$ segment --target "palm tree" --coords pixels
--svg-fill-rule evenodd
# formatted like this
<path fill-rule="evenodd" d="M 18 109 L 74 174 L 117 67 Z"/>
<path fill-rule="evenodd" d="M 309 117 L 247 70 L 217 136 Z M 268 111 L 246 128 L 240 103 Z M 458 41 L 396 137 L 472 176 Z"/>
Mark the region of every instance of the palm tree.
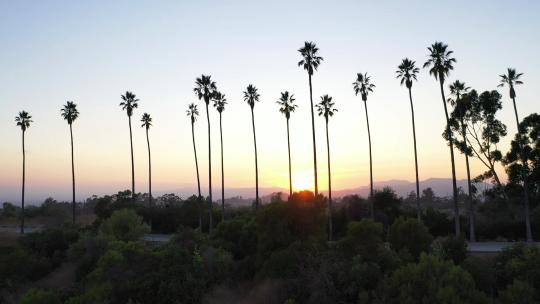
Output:
<path fill-rule="evenodd" d="M 199 117 L 199 112 L 197 107 L 194 103 L 190 103 L 188 107 L 187 114 L 191 119 L 193 145 L 195 161 L 196 169 L 197 184 L 198 188 L 199 214 L 199 227 L 202 231 L 202 206 L 199 205 L 203 202 L 202 201 L 199 172 L 198 163 L 197 153 L 195 139 L 194 128 L 194 124 L 197 118 L 198 115 Z"/>
<path fill-rule="evenodd" d="M 141 119 L 142 124 L 141 127 L 144 127 L 146 132 L 147 142 L 149 165 L 149 195 L 149 205 L 153 204 L 152 203 L 152 186 L 151 171 L 152 173 L 151 166 L 151 154 L 149 138 L 149 132 L 148 134 L 149 129 L 152 125 L 152 120 L 151 116 L 147 113 L 144 113 Z"/>
<path fill-rule="evenodd" d="M 458 195 L 456 179 L 455 164 L 452 135 L 450 129 L 450 121 L 444 91 L 444 83 L 451 70 L 453 70 L 453 65 L 456 61 L 456 59 L 452 57 L 453 51 L 448 50 L 448 45 L 441 42 L 436 42 L 427 48 L 430 52 L 428 60 L 424 63 L 423 67 L 426 68 L 430 67 L 429 73 L 437 80 L 439 81 L 442 99 L 445 112 L 446 124 L 446 132 L 448 132 L 450 149 L 452 174 L 453 192 L 454 213 L 455 227 L 455 232 L 456 236 L 460 236 L 460 224 L 458 202 Z"/>
<path fill-rule="evenodd" d="M 75 225 L 75 211 L 76 207 L 75 196 L 75 182 L 74 159 L 74 153 L 73 140 L 72 123 L 78 118 L 79 112 L 75 103 L 71 101 L 67 101 L 66 106 L 65 104 L 61 110 L 61 115 L 67 122 L 69 126 L 70 131 L 71 147 L 71 154 L 72 176 L 72 221 Z"/>
<path fill-rule="evenodd" d="M 523 84 L 520 78 L 524 73 L 517 73 L 516 70 L 512 68 L 507 68 L 507 74 L 500 75 L 501 79 L 500 82 L 499 87 L 508 86 L 509 88 L 509 95 L 513 102 L 514 109 L 517 126 L 518 134 L 519 132 L 519 121 L 516 103 L 515 98 L 516 98 L 515 87 L 517 85 Z M 530 221 L 529 199 L 528 190 L 528 183 L 525 177 L 523 183 L 524 195 L 525 215 L 526 233 L 526 237 L 528 242 L 532 242 L 533 239 Z M 524 171 L 527 166 L 526 157 L 522 155 L 524 167 L 523 165 Z M 523 175 L 526 176 L 526 174 Z"/>
<path fill-rule="evenodd" d="M 28 112 L 24 111 L 20 111 L 18 116 L 15 117 L 16 125 L 20 127 L 22 131 L 22 152 L 23 156 L 22 177 L 22 185 L 21 216 L 21 220 L 20 233 L 24 235 L 24 228 L 25 194 L 25 132 L 30 126 L 33 121 L 31 120 L 32 116 L 30 116 Z"/>
<path fill-rule="evenodd" d="M 281 97 L 277 102 L 280 106 L 279 111 L 284 114 L 286 119 L 287 133 L 288 152 L 289 176 L 289 186 L 290 190 L 289 197 L 292 197 L 292 180 L 291 157 L 290 143 L 289 130 L 289 124 L 290 114 L 295 111 L 298 106 L 294 103 L 295 99 L 293 94 L 288 94 L 290 92 L 286 91 L 281 93 Z"/>
<path fill-rule="evenodd" d="M 461 101 L 461 97 L 469 91 L 471 87 L 467 87 L 464 82 L 458 81 L 460 80 L 455 80 L 449 87 L 451 96 L 455 99 L 449 98 L 448 101 L 454 108 L 461 113 L 456 113 L 459 118 L 459 124 L 461 131 L 462 138 L 464 147 L 463 148 L 465 158 L 466 166 L 467 180 L 468 194 L 469 216 L 469 227 L 470 241 L 475 243 L 475 231 L 473 203 L 472 189 L 469 160 L 469 155 L 467 141 L 467 127 L 464 120 L 466 107 L 464 105 L 460 105 Z"/>
<path fill-rule="evenodd" d="M 374 194 L 373 183 L 372 157 L 371 140 L 368 114 L 367 105 L 367 99 L 369 92 L 373 92 L 375 85 L 371 83 L 371 79 L 367 74 L 357 73 L 357 80 L 353 83 L 353 87 L 356 95 L 361 94 L 362 99 L 364 103 L 368 135 L 369 152 L 370 164 L 370 201 L 371 215 L 374 219 L 374 208 L 372 199 Z"/>
<path fill-rule="evenodd" d="M 298 62 L 298 66 L 302 66 L 308 73 L 310 95 L 310 99 L 312 124 L 313 152 L 314 160 L 314 173 L 315 195 L 319 194 L 318 193 L 317 163 L 316 144 L 315 133 L 314 110 L 313 98 L 312 89 L 312 75 L 317 69 L 323 59 L 322 57 L 318 56 L 318 49 L 315 43 L 306 41 L 303 47 L 298 50 L 303 58 L 302 60 Z"/>
<path fill-rule="evenodd" d="M 211 131 L 209 113 L 209 104 L 217 89 L 215 82 L 211 80 L 211 76 L 201 75 L 201 77 L 196 79 L 194 91 L 197 96 L 200 100 L 204 100 L 206 107 L 207 120 L 208 132 L 208 148 L 209 170 L 209 202 L 210 206 L 209 213 L 209 233 L 211 233 L 213 225 L 212 212 L 212 206 L 213 202 L 212 197 L 212 182 L 211 141 Z"/>
<path fill-rule="evenodd" d="M 220 133 L 221 155 L 221 194 L 222 208 L 222 212 L 221 216 L 223 222 L 225 219 L 225 208 L 224 185 L 224 170 L 223 151 L 223 147 L 222 124 L 222 113 L 225 109 L 225 106 L 227 103 L 225 96 L 226 95 L 216 91 L 214 97 L 214 106 L 217 110 L 219 114 Z"/>
<path fill-rule="evenodd" d="M 140 100 L 136 98 L 136 95 L 131 92 L 126 91 L 125 95 L 121 95 L 123 102 L 120 103 L 121 108 L 126 111 L 128 117 L 130 137 L 131 154 L 132 180 L 132 199 L 135 200 L 135 184 L 134 161 L 133 146 L 132 135 L 131 118 L 134 109 L 138 107 L 138 103 L 136 103 Z"/>
<path fill-rule="evenodd" d="M 401 85 L 405 84 L 408 90 L 411 109 L 412 126 L 415 164 L 416 188 L 417 219 L 420 221 L 421 219 L 421 214 L 419 182 L 419 172 L 418 165 L 417 146 L 416 141 L 415 120 L 414 109 L 412 97 L 412 87 L 413 81 L 417 81 L 417 75 L 420 69 L 415 65 L 415 61 L 405 58 L 399 66 L 398 65 L 397 76 L 400 80 Z"/>
<path fill-rule="evenodd" d="M 332 209 L 332 199 L 331 176 L 331 167 L 330 154 L 329 137 L 328 126 L 329 118 L 333 116 L 337 109 L 334 108 L 335 103 L 332 101 L 332 97 L 325 95 L 321 96 L 321 100 L 319 104 L 316 105 L 318 112 L 318 116 L 324 116 L 326 125 L 327 154 L 328 170 L 328 178 L 329 196 L 328 194 L 329 202 L 329 222 L 328 220 L 329 228 L 329 240 L 332 241 L 333 237 Z"/>
<path fill-rule="evenodd" d="M 260 96 L 258 93 L 258 89 L 254 86 L 250 84 L 244 92 L 244 99 L 249 105 L 251 109 L 252 122 L 253 132 L 254 143 L 255 161 L 255 166 L 256 188 L 256 195 L 255 208 L 258 209 L 259 201 L 259 194 L 258 171 L 258 157 L 257 152 L 256 135 L 255 128 L 254 109 L 255 103 L 259 101 Z"/>

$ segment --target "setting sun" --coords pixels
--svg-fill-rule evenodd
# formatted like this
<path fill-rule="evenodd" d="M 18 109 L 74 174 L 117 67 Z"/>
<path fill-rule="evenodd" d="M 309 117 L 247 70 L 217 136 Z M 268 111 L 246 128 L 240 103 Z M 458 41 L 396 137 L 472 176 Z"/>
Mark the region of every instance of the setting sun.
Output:
<path fill-rule="evenodd" d="M 295 191 L 308 190 L 313 190 L 314 184 L 313 177 L 313 173 L 309 171 L 303 171 L 299 172 L 293 173 L 292 180 L 293 186 L 293 190 Z"/>

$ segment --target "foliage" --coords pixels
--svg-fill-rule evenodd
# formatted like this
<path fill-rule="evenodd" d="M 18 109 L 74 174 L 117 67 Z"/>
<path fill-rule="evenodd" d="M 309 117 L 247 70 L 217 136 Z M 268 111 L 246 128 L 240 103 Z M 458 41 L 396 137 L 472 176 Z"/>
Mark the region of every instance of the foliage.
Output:
<path fill-rule="evenodd" d="M 57 295 L 52 291 L 37 289 L 31 289 L 25 293 L 19 302 L 19 304 L 60 304 L 61 302 Z"/>
<path fill-rule="evenodd" d="M 134 241 L 139 240 L 142 236 L 150 231 L 150 227 L 142 221 L 142 218 L 135 213 L 135 211 L 128 209 L 121 209 L 113 213 L 110 218 L 104 221 L 100 228 L 100 232 L 105 236 L 124 241 Z"/>
<path fill-rule="evenodd" d="M 359 255 L 366 259 L 373 260 L 380 247 L 383 246 L 383 228 L 381 224 L 377 223 L 370 219 L 363 219 L 358 222 L 353 222 L 349 223 L 346 237 L 341 241 L 340 245 L 346 253 L 352 256 Z"/>
<path fill-rule="evenodd" d="M 467 257 L 467 244 L 465 239 L 460 237 L 450 236 L 438 238 L 434 241 L 432 246 L 435 254 L 441 258 L 447 260 L 451 260 L 457 265 L 461 264 Z"/>
<path fill-rule="evenodd" d="M 422 252 L 429 252 L 431 242 L 433 238 L 430 234 L 426 226 L 417 220 L 418 219 L 399 217 L 392 225 L 389 230 L 388 241 L 394 250 L 401 254 L 410 255 L 416 260 Z"/>

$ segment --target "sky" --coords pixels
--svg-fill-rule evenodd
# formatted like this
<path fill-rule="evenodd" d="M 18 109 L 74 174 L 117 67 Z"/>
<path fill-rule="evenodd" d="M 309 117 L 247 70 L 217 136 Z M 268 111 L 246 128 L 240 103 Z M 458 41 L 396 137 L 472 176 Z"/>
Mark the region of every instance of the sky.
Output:
<path fill-rule="evenodd" d="M 27 110 L 35 120 L 26 133 L 27 195 L 29 201 L 40 201 L 50 196 L 61 200 L 70 198 L 71 184 L 69 125 L 60 117 L 60 109 L 68 99 L 77 103 L 81 115 L 73 124 L 78 201 L 95 194 L 113 193 L 131 186 L 131 171 L 128 118 L 119 106 L 121 94 L 129 89 L 141 100 L 133 115 L 136 191 L 146 191 L 148 183 L 146 136 L 139 120 L 144 112 L 152 114 L 154 125 L 150 130 L 154 192 L 170 192 L 179 189 L 196 189 L 196 183 L 190 121 L 185 112 L 190 102 L 198 103 L 201 112 L 195 131 L 203 190 L 208 186 L 208 157 L 206 115 L 203 102 L 197 100 L 193 92 L 195 78 L 208 73 L 229 101 L 223 116 L 223 130 L 226 188 L 254 188 L 254 160 L 250 109 L 242 94 L 248 84 L 256 85 L 261 96 L 255 107 L 255 115 L 261 187 L 288 187 L 286 123 L 275 102 L 286 89 L 295 95 L 299 107 L 290 120 L 294 188 L 311 187 L 313 168 L 308 80 L 307 73 L 296 65 L 301 57 L 297 51 L 306 40 L 316 43 L 324 60 L 313 78 L 314 102 L 326 93 L 332 96 L 339 111 L 329 122 L 333 190 L 367 185 L 369 181 L 369 157 L 365 115 L 361 98 L 354 95 L 352 84 L 358 72 L 369 72 L 376 87 L 367 99 L 372 139 L 374 180 L 381 181 L 396 179 L 414 181 L 414 160 L 409 102 L 406 88 L 399 85 L 395 72 L 402 58 L 409 57 L 421 66 L 427 58 L 427 46 L 436 41 L 446 42 L 458 61 L 448 80 L 460 80 L 478 91 L 498 89 L 503 95 L 503 108 L 498 116 L 508 127 L 509 134 L 499 146 L 506 153 L 516 126 L 507 90 L 498 88 L 499 76 L 510 66 L 523 73 L 524 84 L 516 89 L 519 116 L 523 117 L 540 109 L 534 89 L 540 81 L 540 36 L 540 2 L 536 1 L 396 1 L 23 1 L 0 1 L 0 201 L 19 202 L 22 170 L 21 131 L 13 120 L 19 111 Z M 435 177 L 450 178 L 449 149 L 441 136 L 444 126 L 444 112 L 437 82 L 423 68 L 413 88 L 421 180 Z M 214 197 L 221 182 L 218 112 L 210 107 Z M 317 145 L 320 189 L 327 189 L 325 124 L 323 117 L 316 117 Z M 458 178 L 466 177 L 464 158 L 457 151 L 456 167 Z M 482 165 L 473 159 L 472 175 L 483 172 Z"/>

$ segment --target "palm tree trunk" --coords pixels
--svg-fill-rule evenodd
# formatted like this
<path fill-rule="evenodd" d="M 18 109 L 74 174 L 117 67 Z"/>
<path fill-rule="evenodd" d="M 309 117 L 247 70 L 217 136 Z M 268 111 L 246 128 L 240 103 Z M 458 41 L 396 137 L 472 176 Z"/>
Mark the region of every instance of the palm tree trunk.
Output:
<path fill-rule="evenodd" d="M 289 121 L 288 117 L 286 121 L 287 127 L 287 134 L 288 152 L 288 161 L 289 167 L 288 165 L 289 173 L 289 189 L 290 187 L 289 200 L 292 196 L 292 177 L 291 158 L 290 140 L 289 133 Z"/>
<path fill-rule="evenodd" d="M 224 187 L 224 167 L 223 150 L 223 146 L 222 125 L 222 114 L 221 112 L 219 113 L 220 131 L 221 152 L 221 190 L 222 210 L 222 215 L 221 217 L 222 223 L 225 219 L 225 208 Z"/>
<path fill-rule="evenodd" d="M 450 125 L 448 113 L 444 91 L 443 84 L 443 78 L 439 76 L 440 82 L 440 87 L 443 104 L 445 112 L 446 122 L 446 129 L 449 136 L 451 163 L 452 174 L 453 194 L 454 215 L 455 227 L 455 233 L 456 237 L 460 237 L 460 221 L 459 214 L 457 186 L 456 180 L 455 161 L 454 155 L 452 134 L 450 130 Z"/>
<path fill-rule="evenodd" d="M 328 172 L 328 181 L 329 193 L 328 195 L 329 199 L 328 222 L 329 228 L 328 226 L 329 232 L 329 241 L 333 241 L 333 224 L 332 217 L 333 213 L 332 206 L 332 197 L 331 176 L 331 171 L 330 152 L 329 141 L 328 122 L 328 118 L 326 118 L 326 130 L 327 150 Z"/>
<path fill-rule="evenodd" d="M 409 95 L 411 110 L 412 123 L 413 135 L 414 155 L 415 161 L 415 166 L 416 188 L 416 199 L 417 213 L 417 217 L 418 221 L 421 221 L 421 212 L 419 188 L 419 171 L 418 167 L 417 148 L 416 138 L 415 125 L 415 119 L 413 103 L 412 96 L 411 88 L 409 86 L 408 91 L 409 89 Z"/>
<path fill-rule="evenodd" d="M 23 129 L 22 136 L 22 145 L 23 159 L 23 163 L 22 170 L 23 168 L 22 177 L 22 191 L 21 210 L 21 220 L 20 233 L 24 235 L 24 230 L 25 210 L 25 132 Z"/>
<path fill-rule="evenodd" d="M 148 156 L 149 160 L 148 164 L 149 174 L 149 205 L 153 204 L 152 203 L 152 184 L 151 171 L 152 173 L 151 166 L 151 152 L 149 139 L 148 128 L 146 128 L 147 145 L 148 149 Z"/>
<path fill-rule="evenodd" d="M 197 200 L 198 202 L 199 222 L 199 228 L 202 232 L 202 208 L 201 203 L 202 205 L 202 200 L 200 182 L 199 171 L 197 153 L 195 141 L 194 128 L 194 124 L 192 120 L 192 136 L 194 153 L 196 169 L 197 182 L 198 190 L 198 196 Z"/>
<path fill-rule="evenodd" d="M 72 221 L 74 225 L 76 221 L 76 208 L 75 195 L 76 197 L 75 190 L 75 181 L 74 160 L 74 154 L 73 139 L 72 124 L 69 124 L 70 129 L 71 147 L 71 153 L 72 173 Z"/>
<path fill-rule="evenodd" d="M 370 210 L 371 216 L 374 220 L 374 210 L 373 197 L 374 193 L 373 184 L 373 178 L 372 161 L 372 157 L 371 140 L 369 122 L 367 107 L 367 103 L 364 99 L 365 111 L 366 119 L 368 135 L 369 152 L 370 168 L 370 199 L 369 197 L 370 205 Z"/>
<path fill-rule="evenodd" d="M 256 197 L 255 208 L 258 209 L 259 201 L 259 191 L 258 172 L 258 160 L 256 138 L 254 115 L 253 106 L 251 109 L 252 118 L 253 134 L 254 142 L 255 162 L 256 190 Z"/>
<path fill-rule="evenodd" d="M 523 174 L 523 178 L 524 200 L 525 213 L 526 235 L 527 242 L 532 242 L 533 240 L 530 219 L 529 197 L 528 190 L 528 185 L 527 178 L 526 174 Z M 515 115 L 517 126 L 517 131 L 519 135 L 519 121 L 516 103 L 515 99 L 515 95 L 512 97 Z M 527 158 L 522 154 L 523 171 L 526 171 L 526 167 L 528 167 Z M 523 147 L 520 147 L 521 152 L 524 152 Z"/>
<path fill-rule="evenodd" d="M 209 213 L 209 233 L 213 232 L 212 231 L 213 225 L 213 220 L 212 209 L 213 205 L 212 194 L 212 179 L 211 158 L 211 131 L 209 115 L 208 104 L 207 102 L 206 104 L 207 123 L 208 129 L 208 147 L 209 169 L 209 202 L 210 206 Z"/>
<path fill-rule="evenodd" d="M 132 133 L 131 120 L 131 116 L 128 116 L 129 124 L 130 140 L 131 154 L 132 180 L 132 200 L 135 201 L 135 184 L 134 165 L 134 155 L 133 150 Z"/>
<path fill-rule="evenodd" d="M 473 203 L 472 190 L 470 170 L 469 160 L 468 153 L 466 152 L 464 154 L 465 156 L 467 176 L 468 195 L 469 211 L 469 224 L 470 242 L 476 242 L 475 231 L 475 215 Z M 465 147 L 465 152 L 467 150 L 466 127 L 462 119 L 461 123 L 463 140 Z"/>
<path fill-rule="evenodd" d="M 315 193 L 315 197 L 318 193 L 318 179 L 317 174 L 318 176 L 317 163 L 316 142 L 315 131 L 314 114 L 314 110 L 312 88 L 312 84 L 311 75 L 308 71 L 309 80 L 310 100 L 311 109 L 312 127 L 313 148 L 314 162 L 314 177 Z"/>

